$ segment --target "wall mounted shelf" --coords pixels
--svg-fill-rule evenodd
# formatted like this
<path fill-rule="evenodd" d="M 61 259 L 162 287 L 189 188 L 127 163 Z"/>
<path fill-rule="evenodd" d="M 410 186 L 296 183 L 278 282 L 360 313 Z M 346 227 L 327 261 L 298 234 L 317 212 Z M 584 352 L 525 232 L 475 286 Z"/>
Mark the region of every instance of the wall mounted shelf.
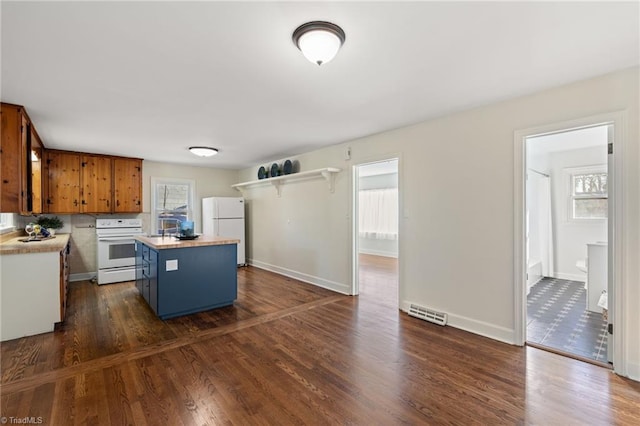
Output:
<path fill-rule="evenodd" d="M 314 170 L 296 173 L 258 180 L 239 183 L 231 186 L 240 192 L 247 188 L 260 185 L 272 184 L 275 187 L 279 198 L 281 195 L 281 187 L 284 182 L 292 180 L 307 179 L 317 177 L 321 177 L 325 179 L 329 186 L 329 190 L 332 194 L 334 191 L 335 179 L 335 175 L 341 171 L 341 169 L 328 167 Z"/>

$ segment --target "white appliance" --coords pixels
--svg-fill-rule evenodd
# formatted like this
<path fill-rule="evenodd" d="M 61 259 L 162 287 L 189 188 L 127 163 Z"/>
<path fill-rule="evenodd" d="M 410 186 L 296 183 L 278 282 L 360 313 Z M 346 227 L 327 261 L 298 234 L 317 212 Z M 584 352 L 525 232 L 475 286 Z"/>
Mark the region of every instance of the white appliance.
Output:
<path fill-rule="evenodd" d="M 106 284 L 110 283 L 135 280 L 135 241 L 134 236 L 139 235 L 144 235 L 142 228 L 142 219 L 96 219 L 96 231 L 98 243 L 97 250 L 98 274 L 98 285 Z"/>
<path fill-rule="evenodd" d="M 245 256 L 245 230 L 244 219 L 245 215 L 244 206 L 244 199 L 240 197 L 209 197 L 202 200 L 203 209 L 202 211 L 203 223 L 202 230 L 204 235 L 208 235 L 238 239 L 241 241 L 237 246 L 237 265 L 246 265 Z"/>

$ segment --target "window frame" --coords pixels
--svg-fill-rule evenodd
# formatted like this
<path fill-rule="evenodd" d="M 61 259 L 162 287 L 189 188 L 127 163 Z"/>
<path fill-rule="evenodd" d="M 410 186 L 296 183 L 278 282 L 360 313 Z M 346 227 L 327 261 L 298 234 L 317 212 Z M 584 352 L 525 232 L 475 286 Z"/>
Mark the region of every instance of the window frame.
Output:
<path fill-rule="evenodd" d="M 14 213 L 0 213 L 0 235 L 15 231 L 16 229 L 16 218 Z"/>
<path fill-rule="evenodd" d="M 169 178 L 161 177 L 151 177 L 151 184 L 150 199 L 151 203 L 150 208 L 151 217 L 150 230 L 150 235 L 155 235 L 159 228 L 158 217 L 160 211 L 157 207 L 157 185 L 188 185 L 187 196 L 187 220 L 193 221 L 194 213 L 195 191 L 196 181 L 192 179 Z"/>
<path fill-rule="evenodd" d="M 568 222 L 575 223 L 595 223 L 605 221 L 608 219 L 608 208 L 604 218 L 579 218 L 574 216 L 574 201 L 578 199 L 600 199 L 604 198 L 608 201 L 608 182 L 609 176 L 607 164 L 597 164 L 599 165 L 594 165 L 579 167 L 572 167 L 563 169 L 564 177 L 564 187 L 566 192 L 567 208 L 567 212 L 566 217 Z M 574 177 L 580 175 L 587 175 L 590 174 L 607 174 L 607 193 L 604 195 L 574 195 Z"/>

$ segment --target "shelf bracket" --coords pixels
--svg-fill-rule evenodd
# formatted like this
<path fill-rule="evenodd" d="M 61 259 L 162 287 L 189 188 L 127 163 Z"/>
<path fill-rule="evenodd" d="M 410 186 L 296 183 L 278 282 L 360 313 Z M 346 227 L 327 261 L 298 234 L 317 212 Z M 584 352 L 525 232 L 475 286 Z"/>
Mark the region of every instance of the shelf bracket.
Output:
<path fill-rule="evenodd" d="M 274 187 L 275 187 L 277 194 L 277 195 L 280 199 L 281 195 L 281 191 L 282 181 L 273 181 L 271 182 Z"/>
<path fill-rule="evenodd" d="M 336 173 L 334 173 L 327 171 L 322 171 L 321 174 L 327 181 L 329 185 L 329 189 L 330 193 L 334 193 L 335 181 L 335 177 Z"/>

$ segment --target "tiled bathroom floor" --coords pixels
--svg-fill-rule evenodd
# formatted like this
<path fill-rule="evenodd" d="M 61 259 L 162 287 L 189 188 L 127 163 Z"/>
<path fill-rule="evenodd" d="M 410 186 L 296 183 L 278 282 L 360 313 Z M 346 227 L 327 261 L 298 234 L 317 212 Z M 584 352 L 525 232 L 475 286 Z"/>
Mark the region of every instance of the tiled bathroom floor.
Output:
<path fill-rule="evenodd" d="M 527 298 L 527 341 L 539 344 L 601 362 L 607 362 L 607 325 L 601 313 L 595 313 L 586 310 L 586 292 L 583 282 L 565 280 L 545 277 L 533 286 Z"/>

